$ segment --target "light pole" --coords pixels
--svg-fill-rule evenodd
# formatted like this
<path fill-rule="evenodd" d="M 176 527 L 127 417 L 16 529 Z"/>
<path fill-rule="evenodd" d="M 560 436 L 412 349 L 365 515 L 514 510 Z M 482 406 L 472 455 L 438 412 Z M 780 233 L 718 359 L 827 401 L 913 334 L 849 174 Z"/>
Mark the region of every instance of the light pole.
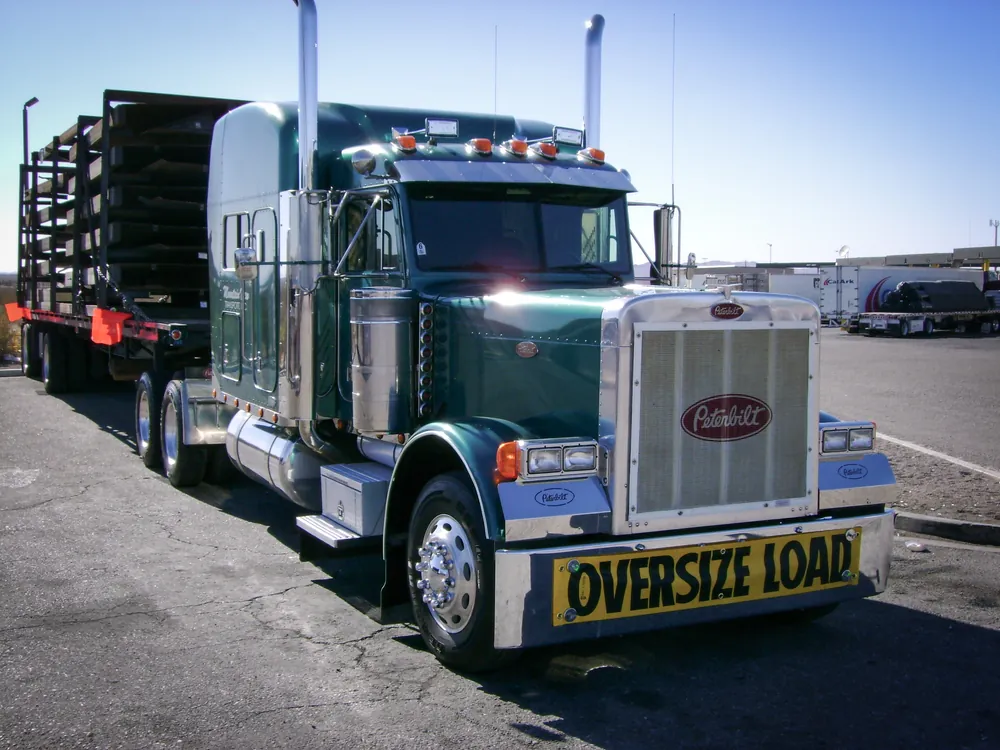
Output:
<path fill-rule="evenodd" d="M 767 244 L 769 249 L 769 265 L 772 261 L 772 243 L 769 242 L 765 244 Z"/>
<path fill-rule="evenodd" d="M 992 219 L 990 221 L 990 225 L 994 230 L 995 236 L 994 241 L 994 245 L 997 246 L 997 228 L 1000 227 L 1000 220 Z"/>
<path fill-rule="evenodd" d="M 27 165 L 29 158 L 28 131 L 28 109 L 40 101 L 35 97 L 33 97 L 25 103 L 23 109 L 23 138 L 24 164 Z"/>

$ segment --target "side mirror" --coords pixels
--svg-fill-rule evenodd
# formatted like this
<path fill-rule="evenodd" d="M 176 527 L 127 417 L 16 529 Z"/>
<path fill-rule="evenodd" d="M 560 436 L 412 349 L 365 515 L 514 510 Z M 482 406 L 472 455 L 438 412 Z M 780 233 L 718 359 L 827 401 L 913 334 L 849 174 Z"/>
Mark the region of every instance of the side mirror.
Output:
<path fill-rule="evenodd" d="M 257 278 L 258 272 L 256 252 L 254 248 L 250 247 L 240 247 L 234 252 L 235 264 L 235 274 L 237 278 L 242 281 L 250 281 Z"/>
<path fill-rule="evenodd" d="M 696 256 L 693 252 L 688 254 L 685 272 L 686 279 L 689 281 L 693 280 L 696 268 Z"/>

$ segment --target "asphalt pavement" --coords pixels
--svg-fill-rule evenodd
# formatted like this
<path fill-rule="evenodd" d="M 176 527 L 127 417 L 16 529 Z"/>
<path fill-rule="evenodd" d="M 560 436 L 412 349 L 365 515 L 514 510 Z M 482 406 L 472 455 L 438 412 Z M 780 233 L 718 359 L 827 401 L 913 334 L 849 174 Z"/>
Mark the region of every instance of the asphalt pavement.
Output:
<path fill-rule="evenodd" d="M 624 748 L 647 747 L 842 747 L 846 746 L 984 748 L 1000 747 L 1000 679 L 995 662 L 1000 650 L 1000 552 L 927 541 L 929 551 L 913 552 L 898 540 L 888 593 L 842 607 L 823 621 L 795 628 L 748 620 L 532 651 L 504 672 L 472 679 L 440 667 L 408 625 L 380 627 L 358 610 L 371 588 L 374 559 L 302 564 L 296 555 L 295 507 L 247 481 L 183 493 L 141 466 L 131 444 L 131 391 L 48 397 L 36 381 L 0 377 L 0 721 L 0 748 L 94 747 L 497 748 L 538 746 Z"/>
<path fill-rule="evenodd" d="M 1000 453 L 997 430 L 1000 418 L 1000 336 L 988 337 L 940 334 L 902 338 L 882 336 L 871 337 L 848 334 L 836 329 L 824 329 L 821 338 L 821 407 L 841 418 L 876 420 L 879 430 L 893 436 L 985 467 L 1000 470 Z"/>

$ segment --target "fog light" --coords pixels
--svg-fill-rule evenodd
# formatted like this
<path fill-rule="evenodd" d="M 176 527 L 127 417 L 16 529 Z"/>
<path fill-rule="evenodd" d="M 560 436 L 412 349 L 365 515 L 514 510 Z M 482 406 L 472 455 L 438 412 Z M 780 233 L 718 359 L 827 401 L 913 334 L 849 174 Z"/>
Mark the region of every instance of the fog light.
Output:
<path fill-rule="evenodd" d="M 829 430 L 823 432 L 822 439 L 822 452 L 841 452 L 847 450 L 848 438 L 848 430 Z"/>
<path fill-rule="evenodd" d="M 596 446 L 590 446 L 580 446 L 565 448 L 563 458 L 563 469 L 568 472 L 573 471 L 584 471 L 595 470 L 597 458 L 596 451 Z"/>
<path fill-rule="evenodd" d="M 870 450 L 873 448 L 874 434 L 874 430 L 870 428 L 862 428 L 860 429 L 854 429 L 850 430 L 849 446 L 851 451 L 857 451 Z"/>
<path fill-rule="evenodd" d="M 528 474 L 534 474 L 556 472 L 560 471 L 562 456 L 562 450 L 558 448 L 544 448 L 528 450 Z"/>

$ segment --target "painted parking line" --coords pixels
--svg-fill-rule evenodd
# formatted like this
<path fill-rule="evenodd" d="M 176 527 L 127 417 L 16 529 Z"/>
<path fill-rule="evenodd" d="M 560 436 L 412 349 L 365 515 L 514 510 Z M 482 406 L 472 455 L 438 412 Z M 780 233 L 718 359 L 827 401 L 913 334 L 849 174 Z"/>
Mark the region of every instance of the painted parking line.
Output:
<path fill-rule="evenodd" d="M 949 455 L 914 443 L 890 436 L 880 432 L 877 436 L 877 438 L 951 463 L 966 469 L 980 473 L 1000 481 L 1000 471 L 981 466 Z"/>

